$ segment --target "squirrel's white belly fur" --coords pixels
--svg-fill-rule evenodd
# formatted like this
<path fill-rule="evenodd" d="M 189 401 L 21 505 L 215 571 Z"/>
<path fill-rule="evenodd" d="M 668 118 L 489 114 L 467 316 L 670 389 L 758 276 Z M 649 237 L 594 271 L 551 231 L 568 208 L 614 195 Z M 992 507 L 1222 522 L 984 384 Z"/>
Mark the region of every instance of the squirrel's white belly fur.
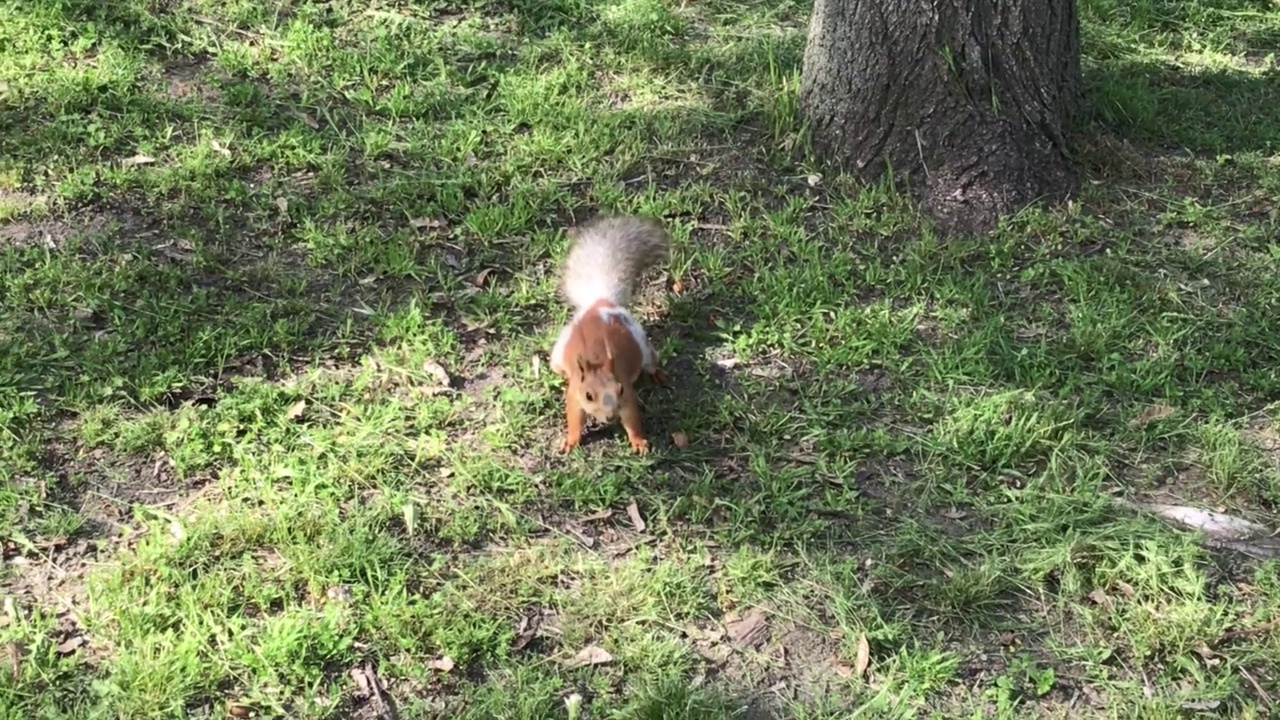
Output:
<path fill-rule="evenodd" d="M 603 320 L 608 322 L 614 319 L 621 321 L 626 327 L 642 353 L 642 367 L 646 373 L 654 373 L 657 368 L 656 354 L 650 345 L 643 327 L 634 318 L 628 310 L 619 306 L 600 308 L 588 307 L 576 313 L 573 319 L 562 328 L 550 354 L 550 363 L 552 371 L 564 375 L 567 369 L 564 353 L 574 324 L 588 312 L 598 312 Z"/>

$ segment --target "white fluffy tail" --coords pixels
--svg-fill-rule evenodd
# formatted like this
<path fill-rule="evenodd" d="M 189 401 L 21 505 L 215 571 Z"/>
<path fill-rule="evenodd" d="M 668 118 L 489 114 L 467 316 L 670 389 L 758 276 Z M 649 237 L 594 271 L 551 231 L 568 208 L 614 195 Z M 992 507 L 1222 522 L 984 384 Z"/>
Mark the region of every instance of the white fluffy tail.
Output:
<path fill-rule="evenodd" d="M 629 305 L 637 281 L 646 270 L 667 257 L 668 236 L 661 223 L 653 219 L 628 216 L 605 216 L 569 231 L 574 243 L 565 262 L 561 291 L 574 308 L 580 312 L 604 298 L 623 308 Z"/>

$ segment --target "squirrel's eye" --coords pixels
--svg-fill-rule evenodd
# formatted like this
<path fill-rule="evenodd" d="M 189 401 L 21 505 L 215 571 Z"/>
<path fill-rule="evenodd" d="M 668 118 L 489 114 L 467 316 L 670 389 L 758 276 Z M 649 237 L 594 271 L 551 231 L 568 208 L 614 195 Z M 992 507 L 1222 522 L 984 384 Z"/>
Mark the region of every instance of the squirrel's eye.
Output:
<path fill-rule="evenodd" d="M 585 393 L 585 398 L 587 402 L 594 402 L 594 397 L 593 393 L 589 392 Z"/>

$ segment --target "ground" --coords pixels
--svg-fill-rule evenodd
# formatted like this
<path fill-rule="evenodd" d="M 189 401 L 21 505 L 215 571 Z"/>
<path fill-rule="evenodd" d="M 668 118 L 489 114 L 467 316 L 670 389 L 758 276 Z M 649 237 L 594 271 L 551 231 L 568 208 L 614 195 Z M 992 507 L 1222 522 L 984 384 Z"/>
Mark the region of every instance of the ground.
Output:
<path fill-rule="evenodd" d="M 989 238 L 939 238 L 894 186 L 864 187 L 813 162 L 794 106 L 807 6 L 795 1 L 554 0 L 456 3 L 42 0 L 0 3 L 0 519 L 3 537 L 0 717 L 581 718 L 1113 717 L 1270 716 L 1280 709 L 1279 561 L 1265 539 L 1227 542 L 1160 518 L 1144 502 L 1181 505 L 1272 525 L 1280 493 L 1280 226 L 1280 6 L 1261 0 L 1081 0 L 1091 117 L 1079 151 L 1086 189 L 1068 204 L 1011 217 Z M 661 215 L 673 231 L 673 261 L 644 288 L 636 307 L 666 360 L 671 387 L 640 387 L 654 453 L 634 457 L 618 427 L 596 430 L 581 450 L 560 458 L 560 387 L 545 358 L 566 310 L 554 294 L 567 225 L 604 209 Z"/>

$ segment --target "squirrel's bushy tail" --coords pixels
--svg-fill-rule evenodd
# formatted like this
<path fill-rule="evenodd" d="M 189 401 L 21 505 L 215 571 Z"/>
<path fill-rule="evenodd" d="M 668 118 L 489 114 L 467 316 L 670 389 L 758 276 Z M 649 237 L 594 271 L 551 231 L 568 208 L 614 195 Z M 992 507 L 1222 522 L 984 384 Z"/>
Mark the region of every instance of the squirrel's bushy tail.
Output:
<path fill-rule="evenodd" d="M 625 307 L 629 304 L 636 283 L 645 271 L 666 258 L 669 241 L 667 233 L 658 220 L 631 216 L 602 216 L 569 231 L 573 244 L 564 265 L 561 291 L 577 311 L 589 307 L 601 299 L 607 299 L 617 305 Z"/>

